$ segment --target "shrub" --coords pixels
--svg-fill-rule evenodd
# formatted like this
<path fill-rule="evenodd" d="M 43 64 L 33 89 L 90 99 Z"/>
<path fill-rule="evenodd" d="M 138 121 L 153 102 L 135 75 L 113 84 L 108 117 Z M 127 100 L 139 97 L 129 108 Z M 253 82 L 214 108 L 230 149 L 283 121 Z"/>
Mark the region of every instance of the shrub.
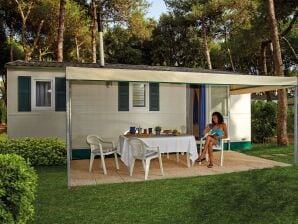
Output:
<path fill-rule="evenodd" d="M 3 138 L 0 142 L 0 154 L 16 154 L 24 158 L 29 160 L 31 164 L 35 166 L 46 165 L 62 165 L 66 163 L 66 147 L 65 143 L 61 141 L 56 138 L 29 138 L 7 139 Z"/>
<path fill-rule="evenodd" d="M 292 133 L 293 135 L 294 131 L 294 114 L 295 116 L 294 106 L 290 106 L 288 107 L 287 122 L 287 129 L 288 133 Z"/>
<path fill-rule="evenodd" d="M 252 112 L 251 110 L 252 116 L 252 138 L 253 142 L 262 143 L 263 143 L 265 138 L 273 137 L 276 133 L 276 124 L 277 116 L 276 118 L 277 110 L 277 104 L 273 102 L 255 101 L 257 102 L 252 102 Z"/>
<path fill-rule="evenodd" d="M 17 155 L 0 155 L 0 175 L 1 179 L 0 184 L 0 223 L 16 223 L 20 224 L 26 223 L 33 218 L 34 212 L 33 202 L 35 197 L 35 193 L 37 180 L 37 176 L 34 170 L 26 162 L 23 158 Z"/>

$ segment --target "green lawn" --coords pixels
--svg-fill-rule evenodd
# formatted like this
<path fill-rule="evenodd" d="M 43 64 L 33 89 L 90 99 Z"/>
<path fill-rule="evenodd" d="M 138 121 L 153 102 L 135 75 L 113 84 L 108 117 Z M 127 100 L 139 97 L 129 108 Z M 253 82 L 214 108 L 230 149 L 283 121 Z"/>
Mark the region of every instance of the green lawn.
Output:
<path fill-rule="evenodd" d="M 38 168 L 39 184 L 35 206 L 36 210 L 36 216 L 33 223 L 72 223 L 151 223 L 204 223 L 209 224 L 218 223 L 222 224 L 267 223 L 298 223 L 298 167 L 292 167 L 268 169 L 212 176 L 196 177 L 121 184 L 101 185 L 66 189 L 66 172 L 65 167 L 46 167 Z M 293 162 L 293 147 L 288 147 L 283 150 L 267 146 L 263 151 L 260 146 L 247 153 L 253 155 L 271 155 L 274 160 Z M 278 156 L 274 154 L 284 154 L 284 156 Z"/>

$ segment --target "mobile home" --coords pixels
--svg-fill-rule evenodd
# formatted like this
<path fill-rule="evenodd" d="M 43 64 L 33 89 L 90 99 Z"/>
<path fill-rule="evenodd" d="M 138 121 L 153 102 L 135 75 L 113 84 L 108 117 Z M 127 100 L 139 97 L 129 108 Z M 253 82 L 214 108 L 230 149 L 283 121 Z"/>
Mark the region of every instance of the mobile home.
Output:
<path fill-rule="evenodd" d="M 211 114 L 215 111 L 222 113 L 228 126 L 231 149 L 248 149 L 251 145 L 251 112 L 250 105 L 252 88 L 256 91 L 262 91 L 271 89 L 276 85 L 295 85 L 297 79 L 281 78 L 276 81 L 277 76 L 266 80 L 267 86 L 243 86 L 238 83 L 245 82 L 246 77 L 252 78 L 254 83 L 258 82 L 261 85 L 264 80 L 256 77 L 224 72 L 188 68 L 153 66 L 113 65 L 112 64 L 101 67 L 96 64 L 82 64 L 47 62 L 33 62 L 15 61 L 7 64 L 7 114 L 8 134 L 9 138 L 30 137 L 42 137 L 55 136 L 66 141 L 68 130 L 71 137 L 71 147 L 74 151 L 87 149 L 86 136 L 93 133 L 101 136 L 106 139 L 117 141 L 118 137 L 124 133 L 132 126 L 139 126 L 143 128 L 153 128 L 160 125 L 163 129 L 177 129 L 185 133 L 192 134 L 199 138 L 206 124 L 211 122 Z M 66 120 L 71 118 L 71 124 Z"/>

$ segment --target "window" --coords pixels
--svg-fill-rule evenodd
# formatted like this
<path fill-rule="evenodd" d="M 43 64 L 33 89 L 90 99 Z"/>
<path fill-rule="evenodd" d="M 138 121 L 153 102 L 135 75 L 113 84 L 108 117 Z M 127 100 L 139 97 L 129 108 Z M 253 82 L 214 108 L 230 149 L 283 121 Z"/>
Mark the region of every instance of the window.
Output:
<path fill-rule="evenodd" d="M 51 107 L 51 82 L 47 81 L 36 81 L 36 106 L 39 107 Z"/>
<path fill-rule="evenodd" d="M 144 107 L 146 106 L 145 102 L 146 96 L 146 85 L 141 83 L 134 83 L 133 86 L 133 107 Z"/>
<path fill-rule="evenodd" d="M 137 112 L 156 111 L 160 111 L 159 108 L 159 103 L 160 99 L 159 92 L 159 83 L 135 83 L 123 82 L 119 82 L 118 85 L 118 111 L 132 111 Z"/>
<path fill-rule="evenodd" d="M 224 86 L 211 86 L 211 112 L 213 112 L 217 111 L 221 113 L 222 113 L 223 116 L 228 116 L 228 87 Z"/>
<path fill-rule="evenodd" d="M 54 108 L 54 102 L 53 92 L 54 94 L 53 85 L 53 80 L 51 79 L 35 79 L 34 81 L 33 79 L 32 100 L 32 108 L 37 109 L 50 109 Z"/>

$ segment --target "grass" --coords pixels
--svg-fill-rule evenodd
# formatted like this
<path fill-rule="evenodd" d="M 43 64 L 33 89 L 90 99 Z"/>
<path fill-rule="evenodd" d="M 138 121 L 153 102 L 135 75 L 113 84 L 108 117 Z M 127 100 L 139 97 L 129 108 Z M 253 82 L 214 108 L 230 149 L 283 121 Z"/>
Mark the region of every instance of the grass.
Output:
<path fill-rule="evenodd" d="M 239 152 L 241 152 L 249 155 L 261 157 L 273 160 L 287 163 L 292 164 L 294 163 L 294 150 L 293 145 L 291 145 L 287 147 L 277 147 L 276 145 L 268 144 L 255 144 L 257 145 L 253 145 L 253 149 L 251 150 L 244 150 Z"/>
<path fill-rule="evenodd" d="M 35 220 L 31 223 L 66 223 L 109 223 L 207 223 L 233 224 L 258 223 L 263 224 L 270 223 L 298 223 L 298 166 L 291 167 L 267 169 L 221 175 L 174 179 L 132 183 L 90 186 L 66 189 L 66 172 L 65 167 L 41 167 L 37 169 L 39 177 L 39 183 L 35 207 L 36 213 Z M 272 158 L 280 161 L 285 160 L 290 161 L 293 156 L 289 154 L 294 151 L 292 146 L 283 150 L 269 146 L 264 148 L 257 146 L 251 151 L 245 151 L 245 153 L 258 156 L 263 155 L 273 155 Z M 273 156 L 282 153 L 286 156 Z"/>

